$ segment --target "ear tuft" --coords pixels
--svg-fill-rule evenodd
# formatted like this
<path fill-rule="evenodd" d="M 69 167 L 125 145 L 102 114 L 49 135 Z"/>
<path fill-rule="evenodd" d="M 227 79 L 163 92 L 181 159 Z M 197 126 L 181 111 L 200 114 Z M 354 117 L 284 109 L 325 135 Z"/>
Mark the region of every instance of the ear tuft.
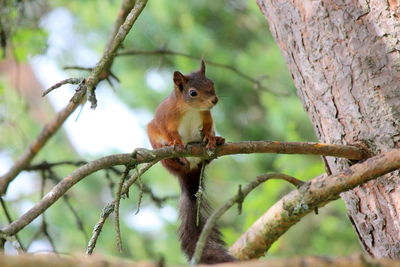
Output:
<path fill-rule="evenodd" d="M 202 58 L 201 63 L 200 70 L 198 72 L 204 75 L 205 75 L 205 62 Z"/>
<path fill-rule="evenodd" d="M 173 79 L 174 83 L 180 90 L 181 91 L 184 89 L 183 85 L 187 83 L 187 77 L 180 72 L 179 71 L 175 71 L 173 75 Z"/>

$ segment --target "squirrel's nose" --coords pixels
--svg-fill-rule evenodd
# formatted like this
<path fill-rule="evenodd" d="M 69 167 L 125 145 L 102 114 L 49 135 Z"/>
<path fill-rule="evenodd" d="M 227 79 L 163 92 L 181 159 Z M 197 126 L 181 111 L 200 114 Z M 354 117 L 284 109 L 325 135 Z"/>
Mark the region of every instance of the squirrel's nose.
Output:
<path fill-rule="evenodd" d="M 215 105 L 215 103 L 216 105 L 218 101 L 218 97 L 216 95 L 211 102 Z"/>

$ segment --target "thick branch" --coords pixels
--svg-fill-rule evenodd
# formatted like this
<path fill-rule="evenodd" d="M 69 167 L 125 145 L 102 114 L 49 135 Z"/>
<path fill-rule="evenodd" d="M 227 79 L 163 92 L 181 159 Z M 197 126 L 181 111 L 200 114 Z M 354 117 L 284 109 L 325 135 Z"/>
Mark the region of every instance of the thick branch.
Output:
<path fill-rule="evenodd" d="M 121 26 L 122 21 L 119 17 L 114 27 L 119 27 L 119 30 L 111 42 L 107 46 L 103 55 L 84 83 L 80 84 L 67 106 L 56 115 L 55 119 L 46 125 L 44 127 L 39 135 L 30 145 L 24 153 L 14 164 L 9 171 L 0 177 L 0 196 L 5 194 L 9 183 L 25 168 L 29 165 L 32 160 L 40 150 L 73 112 L 83 100 L 88 88 L 92 94 L 88 96 L 94 98 L 93 90 L 99 82 L 101 73 L 115 57 L 115 53 L 130 30 L 137 18 L 140 14 L 147 2 L 147 0 L 138 0 L 134 7 L 128 15 L 124 23 Z M 124 1 L 123 6 L 126 5 L 126 1 Z M 92 102 L 93 107 L 94 102 Z"/>
<path fill-rule="evenodd" d="M 40 200 L 37 204 L 15 221 L 2 229 L 3 232 L 9 235 L 13 235 L 26 226 L 42 213 L 56 201 L 75 184 L 87 176 L 99 170 L 111 167 L 117 165 L 138 164 L 158 161 L 167 158 L 195 156 L 210 159 L 225 155 L 255 153 L 273 153 L 296 154 L 310 154 L 340 157 L 344 157 L 352 159 L 360 159 L 365 158 L 365 152 L 357 147 L 338 145 L 332 145 L 312 143 L 290 143 L 263 141 L 248 141 L 246 142 L 227 143 L 219 147 L 214 151 L 207 150 L 201 145 L 188 145 L 186 149 L 167 147 L 155 150 L 137 149 L 135 153 L 131 154 L 119 154 L 104 157 L 88 163 L 78 168 L 58 184 Z"/>
<path fill-rule="evenodd" d="M 293 191 L 284 197 L 275 204 L 246 231 L 236 242 L 229 250 L 233 255 L 242 260 L 257 258 L 263 255 L 276 240 L 303 217 L 314 210 L 314 208 L 321 207 L 333 200 L 337 199 L 341 193 L 354 188 L 368 181 L 400 168 L 400 149 L 396 149 L 378 155 L 358 164 L 352 166 L 346 170 L 338 174 L 329 176 L 323 175 L 309 181 L 300 187 L 299 190 Z"/>

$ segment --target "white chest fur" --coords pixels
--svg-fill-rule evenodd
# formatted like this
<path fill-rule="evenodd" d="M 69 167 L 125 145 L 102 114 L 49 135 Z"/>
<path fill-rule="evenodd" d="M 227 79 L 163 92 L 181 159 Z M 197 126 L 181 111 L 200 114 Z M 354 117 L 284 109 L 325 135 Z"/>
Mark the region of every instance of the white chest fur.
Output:
<path fill-rule="evenodd" d="M 202 123 L 201 116 L 199 111 L 193 111 L 186 114 L 185 114 L 181 120 L 180 124 L 178 128 L 178 132 L 181 137 L 183 142 L 186 143 L 190 142 L 201 141 L 201 130 L 203 126 Z"/>
<path fill-rule="evenodd" d="M 178 132 L 181 137 L 182 141 L 186 144 L 190 142 L 202 141 L 202 136 L 201 131 L 203 126 L 201 116 L 199 111 L 193 111 L 186 114 L 185 114 L 181 120 L 180 124 L 178 128 Z M 193 157 L 189 157 L 187 158 L 190 163 L 190 167 L 192 168 L 196 166 L 201 160 L 200 158 Z"/>

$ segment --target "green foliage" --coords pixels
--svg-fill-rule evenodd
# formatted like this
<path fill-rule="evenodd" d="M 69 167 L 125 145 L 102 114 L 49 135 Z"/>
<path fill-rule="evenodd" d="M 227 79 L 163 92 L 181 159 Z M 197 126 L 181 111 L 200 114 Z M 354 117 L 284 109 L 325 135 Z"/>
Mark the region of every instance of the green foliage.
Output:
<path fill-rule="evenodd" d="M 40 17 L 43 15 L 47 8 L 43 0 L 31 1 L 2 0 L 0 6 L 0 38 L 2 51 L 0 56 L 5 57 L 5 49 L 6 47 L 10 48 L 18 61 L 25 61 L 29 56 L 38 54 L 44 52 L 46 45 L 45 45 L 47 34 L 38 26 Z"/>
<path fill-rule="evenodd" d="M 282 57 L 269 32 L 264 18 L 253 1 L 177 1 L 151 0 L 124 43 L 124 49 L 149 50 L 165 48 L 199 57 L 231 66 L 251 77 L 260 80 L 266 89 L 260 88 L 229 70 L 208 65 L 206 73 L 214 81 L 221 100 L 213 112 L 218 132 L 229 141 L 250 140 L 317 141 L 311 125 L 298 98 Z M 116 94 L 135 111 L 152 113 L 160 101 L 167 96 L 172 88 L 172 72 L 176 69 L 186 73 L 199 68 L 199 61 L 180 56 L 138 55 L 117 57 L 111 70 L 122 80 Z M 306 180 L 325 172 L 319 157 L 287 155 L 236 155 L 216 160 L 207 170 L 209 196 L 217 207 L 236 192 L 239 184 L 244 185 L 262 173 L 279 171 Z M 320 210 L 320 215 L 310 215 L 281 238 L 269 251 L 267 257 L 285 257 L 294 255 L 317 254 L 347 255 L 360 249 L 340 200 Z M 50 2 L 51 8 L 67 8 L 75 18 L 74 30 L 80 33 L 81 41 L 100 54 L 106 43 L 119 7 L 119 1 L 75 1 L 58 0 Z M 169 263 L 184 263 L 185 259 L 179 249 L 175 223 L 164 219 L 164 227 L 151 232 L 129 227 L 125 221 L 121 222 L 123 242 L 125 249 L 123 256 L 135 259 L 156 259 L 162 254 Z M 2 135 L 0 145 L 14 157 L 21 154 L 26 145 L 36 136 L 41 127 L 25 110 L 25 104 L 6 84 L 0 83 Z M 280 181 L 268 181 L 245 200 L 242 214 L 238 215 L 236 209 L 229 211 L 220 222 L 226 241 L 231 244 L 260 216 L 281 197 L 294 188 Z M 102 208 L 112 197 L 104 171 L 85 179 L 70 192 L 71 200 L 84 220 L 87 234 L 97 221 Z M 50 229 L 60 252 L 83 252 L 87 243 L 77 229 L 74 218 L 60 200 L 48 213 L 47 219 L 52 222 Z M 15 55 L 21 60 L 44 49 L 43 41 L 46 35 L 43 30 L 21 27 L 17 27 L 12 35 Z M 177 181 L 158 164 L 143 176 L 143 180 L 157 196 L 179 195 Z M 64 135 L 60 132 L 45 148 L 36 160 L 45 159 L 50 161 L 80 159 L 69 146 Z M 112 219 L 108 219 L 99 240 L 95 252 L 120 256 L 115 247 L 115 239 Z M 122 201 L 121 215 L 131 214 L 136 210 L 138 192 L 136 188 L 131 190 L 129 199 Z M 148 83 L 147 76 L 152 71 L 160 75 L 168 86 L 156 90 Z M 38 227 L 34 225 L 24 230 L 22 236 L 25 243 Z M 141 209 L 151 208 L 158 213 L 149 197 L 145 195 Z M 62 178 L 75 168 L 58 167 L 56 173 Z M 176 198 L 168 201 L 165 205 L 176 208 Z M 10 123 L 21 129 L 17 134 L 9 127 Z M 27 198 L 34 202 L 38 195 L 32 195 Z M 116 183 L 120 177 L 113 175 L 112 180 Z M 284 94 L 280 96 L 272 92 Z M 2 217 L 0 223 L 5 224 Z"/>
<path fill-rule="evenodd" d="M 39 30 L 34 30 L 27 28 L 19 28 L 13 36 L 12 41 L 15 44 L 17 44 L 17 48 L 14 51 L 15 56 L 18 61 L 25 61 L 28 57 L 33 55 L 42 53 L 45 48 L 44 45 L 44 41 L 46 40 L 47 36 L 46 32 L 42 30 L 38 29 Z"/>

